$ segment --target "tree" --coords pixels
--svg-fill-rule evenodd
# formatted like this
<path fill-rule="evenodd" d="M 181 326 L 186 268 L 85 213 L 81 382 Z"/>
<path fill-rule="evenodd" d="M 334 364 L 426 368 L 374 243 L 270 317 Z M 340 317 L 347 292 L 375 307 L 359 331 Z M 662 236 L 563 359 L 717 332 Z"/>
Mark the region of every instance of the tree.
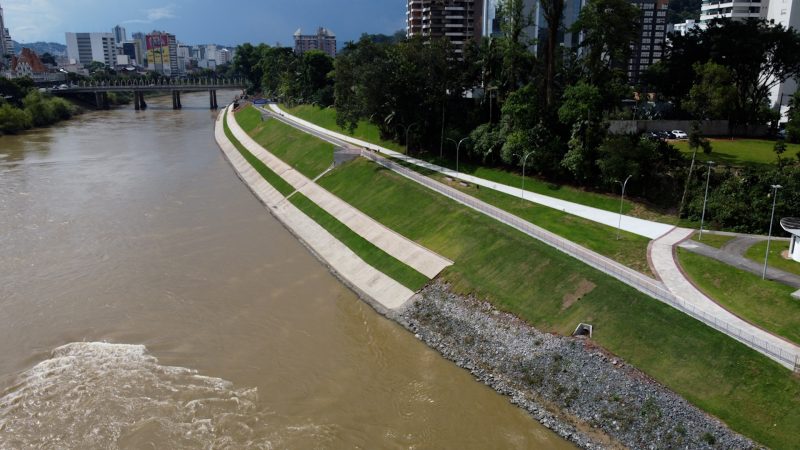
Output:
<path fill-rule="evenodd" d="M 260 63 L 265 53 L 269 46 L 265 44 L 260 44 L 254 47 L 251 43 L 247 43 L 237 46 L 233 60 L 233 66 L 235 71 L 239 73 L 251 83 L 253 91 L 259 91 L 261 87 L 261 83 L 264 75 L 262 66 Z"/>
<path fill-rule="evenodd" d="M 786 124 L 787 140 L 792 143 L 800 143 L 800 91 L 797 91 L 792 97 L 790 101 L 790 107 L 788 115 L 788 123 Z"/>
<path fill-rule="evenodd" d="M 32 120 L 30 114 L 26 111 L 15 107 L 7 103 L 0 105 L 0 132 L 6 134 L 12 134 L 32 127 Z"/>
<path fill-rule="evenodd" d="M 627 64 L 631 54 L 631 45 L 639 38 L 639 16 L 641 11 L 627 0 L 590 0 L 580 11 L 578 18 L 572 27 L 572 31 L 583 35 L 583 39 L 580 45 L 584 50 L 582 59 L 588 80 L 592 83 L 598 85 L 605 85 L 613 77 L 625 76 Z"/>
<path fill-rule="evenodd" d="M 785 28 L 780 24 L 772 24 L 762 19 L 749 19 L 745 21 L 735 21 L 727 19 L 715 19 L 704 33 L 704 40 L 709 47 L 709 53 L 712 61 L 727 67 L 737 91 L 733 120 L 738 123 L 763 123 L 763 112 L 771 89 L 784 81 L 800 76 L 800 34 L 792 28 Z"/>
<path fill-rule="evenodd" d="M 735 106 L 737 94 L 730 71 L 723 66 L 710 61 L 704 64 L 696 63 L 694 68 L 698 81 L 691 88 L 687 99 L 684 103 L 685 108 L 698 120 L 728 119 Z"/>
<path fill-rule="evenodd" d="M 563 24 L 563 17 L 565 4 L 565 0 L 541 0 L 539 3 L 542 13 L 547 24 L 547 35 L 545 43 L 545 98 L 547 106 L 552 106 L 555 100 L 555 88 L 556 66 L 558 57 L 557 53 L 558 43 L 558 36 Z"/>
<path fill-rule="evenodd" d="M 498 16 L 503 34 L 499 39 L 499 50 L 502 60 L 500 73 L 502 80 L 500 98 L 504 98 L 508 93 L 517 89 L 529 81 L 533 67 L 533 56 L 528 50 L 530 43 L 525 31 L 532 23 L 530 16 L 525 13 L 525 2 L 521 0 L 502 0 L 499 5 Z"/>
<path fill-rule="evenodd" d="M 52 54 L 45 52 L 47 53 L 42 54 L 40 57 L 41 62 L 45 64 L 56 65 L 57 63 L 55 58 Z"/>

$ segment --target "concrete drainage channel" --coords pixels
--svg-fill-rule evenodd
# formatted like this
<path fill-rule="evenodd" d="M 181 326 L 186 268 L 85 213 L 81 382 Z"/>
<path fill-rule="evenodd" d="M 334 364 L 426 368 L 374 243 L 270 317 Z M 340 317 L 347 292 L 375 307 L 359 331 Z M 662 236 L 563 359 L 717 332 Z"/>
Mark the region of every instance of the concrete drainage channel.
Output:
<path fill-rule="evenodd" d="M 592 336 L 593 326 L 590 324 L 580 323 L 576 328 L 572 335 L 576 337 L 586 337 L 591 338 Z"/>

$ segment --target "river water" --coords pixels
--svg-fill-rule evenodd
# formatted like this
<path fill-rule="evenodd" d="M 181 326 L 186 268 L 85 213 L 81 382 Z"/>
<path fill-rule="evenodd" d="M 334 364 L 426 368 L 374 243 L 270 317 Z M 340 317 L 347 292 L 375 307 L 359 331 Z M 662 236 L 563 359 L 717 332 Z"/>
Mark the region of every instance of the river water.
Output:
<path fill-rule="evenodd" d="M 260 204 L 234 174 L 212 139 L 214 114 L 207 109 L 207 94 L 184 95 L 182 111 L 171 111 L 168 98 L 150 99 L 148 111 L 120 110 L 90 113 L 52 128 L 0 138 L 0 448 L 464 448 L 566 448 L 571 447 L 500 396 L 416 340 L 409 332 L 375 313 L 327 272 Z M 220 104 L 234 94 L 220 94 Z"/>

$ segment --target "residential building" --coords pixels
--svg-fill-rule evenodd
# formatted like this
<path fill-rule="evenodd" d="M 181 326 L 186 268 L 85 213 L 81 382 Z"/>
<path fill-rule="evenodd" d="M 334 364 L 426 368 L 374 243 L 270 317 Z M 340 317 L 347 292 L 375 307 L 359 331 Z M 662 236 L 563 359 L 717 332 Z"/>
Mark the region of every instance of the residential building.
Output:
<path fill-rule="evenodd" d="M 0 7 L 0 66 L 4 65 L 5 55 L 10 54 L 12 50 L 8 48 L 8 44 L 6 38 L 7 30 L 5 26 L 3 11 L 1 4 Z"/>
<path fill-rule="evenodd" d="M 700 21 L 705 24 L 716 18 L 729 18 L 736 19 L 761 18 L 765 17 L 769 0 L 702 0 Z M 774 0 L 780 2 L 784 0 Z"/>
<path fill-rule="evenodd" d="M 28 48 L 23 48 L 19 55 L 12 56 L 11 61 L 11 77 L 28 77 L 32 79 L 36 82 L 44 82 L 61 81 L 65 79 L 64 73 L 51 71 L 48 67 L 44 65 L 39 57 L 35 52 Z"/>
<path fill-rule="evenodd" d="M 631 47 L 632 52 L 628 65 L 628 73 L 629 85 L 638 86 L 642 76 L 651 65 L 662 59 L 667 32 L 667 14 L 669 0 L 629 0 L 640 9 L 640 37 Z"/>
<path fill-rule="evenodd" d="M 145 36 L 147 61 L 147 69 L 161 73 L 167 76 L 177 75 L 181 73 L 178 62 L 177 40 L 175 35 L 164 32 L 155 31 Z"/>
<path fill-rule="evenodd" d="M 302 34 L 302 30 L 298 29 L 294 34 L 295 52 L 301 54 L 310 50 L 320 50 L 327 54 L 332 58 L 336 57 L 337 46 L 336 35 L 330 30 L 319 26 L 316 34 L 310 35 L 306 35 Z"/>
<path fill-rule="evenodd" d="M 485 0 L 408 0 L 407 7 L 407 37 L 421 36 L 428 38 L 449 38 L 454 47 L 456 53 L 462 54 L 465 47 L 470 40 L 480 39 L 488 29 L 490 19 L 483 19 L 487 11 L 496 9 L 484 4 Z"/>
<path fill-rule="evenodd" d="M 558 45 L 566 49 L 577 49 L 581 42 L 581 38 L 580 33 L 573 33 L 569 31 L 577 20 L 581 10 L 588 0 L 565 0 L 561 26 L 557 35 Z M 525 31 L 531 38 L 536 39 L 531 49 L 540 56 L 543 56 L 544 46 L 539 44 L 546 42 L 548 38 L 548 25 L 539 1 L 535 0 L 530 1 L 526 0 L 526 10 L 534 11 L 533 22 L 533 32 Z"/>
<path fill-rule="evenodd" d="M 101 62 L 112 68 L 116 63 L 117 48 L 116 41 L 112 33 L 76 33 L 66 32 L 67 53 L 70 63 L 77 63 L 85 65 L 93 61 Z"/>
<path fill-rule="evenodd" d="M 128 57 L 128 64 L 137 65 L 142 65 L 139 63 L 141 60 L 141 56 L 139 52 L 139 48 L 135 41 L 128 41 L 122 43 L 121 48 L 121 54 Z"/>
<path fill-rule="evenodd" d="M 800 30 L 800 0 L 770 0 L 766 15 L 766 19 L 787 28 L 791 27 L 796 30 Z M 788 119 L 789 101 L 795 93 L 797 89 L 797 80 L 790 79 L 774 87 L 770 93 L 770 105 L 781 113 L 781 122 L 786 122 Z"/>
<path fill-rule="evenodd" d="M 14 45 L 8 28 L 4 28 L 2 33 L 0 33 L 0 39 L 4 42 L 6 50 L 6 54 L 10 55 L 14 53 Z"/>
<path fill-rule="evenodd" d="M 675 24 L 668 26 L 668 33 L 673 33 L 677 35 L 685 36 L 690 32 L 695 29 L 703 30 L 707 29 L 707 23 L 702 22 L 692 19 L 688 19 L 683 23 Z"/>
<path fill-rule="evenodd" d="M 120 44 L 128 40 L 127 37 L 125 28 L 119 25 L 117 25 L 112 29 L 112 33 L 114 34 L 115 39 L 118 44 Z"/>

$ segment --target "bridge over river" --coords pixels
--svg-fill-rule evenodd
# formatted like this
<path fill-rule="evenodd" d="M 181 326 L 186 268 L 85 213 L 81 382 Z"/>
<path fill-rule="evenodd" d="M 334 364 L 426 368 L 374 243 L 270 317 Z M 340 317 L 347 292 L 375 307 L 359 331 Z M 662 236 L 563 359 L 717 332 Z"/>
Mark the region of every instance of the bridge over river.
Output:
<path fill-rule="evenodd" d="M 238 78 L 205 78 L 193 80 L 166 79 L 155 82 L 139 80 L 118 80 L 94 82 L 82 82 L 59 88 L 46 89 L 49 93 L 60 96 L 93 93 L 97 107 L 103 109 L 109 109 L 108 92 L 131 92 L 134 96 L 134 103 L 136 111 L 147 107 L 145 100 L 145 92 L 171 92 L 173 109 L 182 109 L 181 92 L 197 92 L 208 91 L 210 109 L 218 109 L 217 96 L 217 90 L 224 89 L 246 89 L 246 80 Z"/>

